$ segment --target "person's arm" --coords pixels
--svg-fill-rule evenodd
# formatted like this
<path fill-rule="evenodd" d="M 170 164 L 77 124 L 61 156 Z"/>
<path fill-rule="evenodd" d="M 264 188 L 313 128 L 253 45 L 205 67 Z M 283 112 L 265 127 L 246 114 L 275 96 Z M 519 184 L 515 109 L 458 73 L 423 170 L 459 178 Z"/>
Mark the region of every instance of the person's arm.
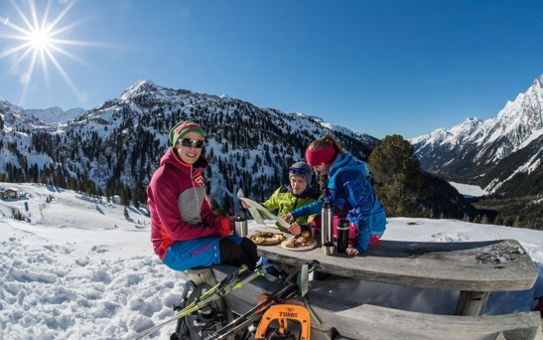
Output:
<path fill-rule="evenodd" d="M 321 213 L 320 212 L 322 208 L 322 201 L 319 200 L 314 202 L 296 209 L 290 213 L 292 217 L 292 218 L 296 219 L 302 216 L 317 215 L 315 214 Z"/>
<path fill-rule="evenodd" d="M 310 215 L 305 215 L 298 217 L 295 221 L 295 222 L 300 224 L 301 225 L 305 225 L 310 223 L 314 218 L 318 214 L 312 214 Z M 296 205 L 300 206 L 300 207 L 308 205 L 315 202 L 317 200 L 312 197 L 304 197 L 306 198 L 302 198 L 297 201 L 296 200 Z"/>
<path fill-rule="evenodd" d="M 183 222 L 181 214 L 177 205 L 177 201 L 179 193 L 176 189 L 171 180 L 166 176 L 162 176 L 156 180 L 151 188 L 153 195 L 153 199 L 155 203 L 155 208 L 158 215 L 169 238 L 176 241 L 181 241 L 188 240 L 210 236 L 218 236 L 220 228 L 218 226 L 214 227 L 208 226 L 193 226 Z"/>
<path fill-rule="evenodd" d="M 338 180 L 342 181 L 342 186 L 347 196 L 348 201 L 352 208 L 349 212 L 348 216 L 348 220 L 357 227 L 357 237 L 355 246 L 360 251 L 367 251 L 371 235 L 369 220 L 372 202 L 371 204 L 372 187 L 365 177 L 354 171 L 343 174 L 342 178 L 338 178 Z"/>
<path fill-rule="evenodd" d="M 281 187 L 274 192 L 270 198 L 261 204 L 264 207 L 268 210 L 272 212 L 279 209 L 279 206 L 277 198 L 281 190 Z"/>

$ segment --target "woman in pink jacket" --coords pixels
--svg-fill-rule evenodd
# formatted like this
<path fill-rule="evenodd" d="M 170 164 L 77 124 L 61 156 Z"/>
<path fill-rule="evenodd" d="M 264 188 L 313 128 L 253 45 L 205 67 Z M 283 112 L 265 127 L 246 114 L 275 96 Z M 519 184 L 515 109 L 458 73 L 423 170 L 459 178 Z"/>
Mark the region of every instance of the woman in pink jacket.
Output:
<path fill-rule="evenodd" d="M 205 189 L 204 172 L 207 162 L 202 155 L 202 149 L 205 143 L 205 133 L 199 125 L 191 121 L 185 121 L 175 125 L 169 132 L 169 139 L 172 145 L 161 159 L 159 168 L 155 172 L 147 189 L 152 228 L 151 237 L 155 252 L 167 266 L 175 270 L 183 271 L 190 268 L 211 266 L 222 263 L 239 266 L 244 264 L 253 270 L 257 260 L 256 246 L 250 239 L 233 236 L 230 218 L 218 216 L 213 213 Z"/>

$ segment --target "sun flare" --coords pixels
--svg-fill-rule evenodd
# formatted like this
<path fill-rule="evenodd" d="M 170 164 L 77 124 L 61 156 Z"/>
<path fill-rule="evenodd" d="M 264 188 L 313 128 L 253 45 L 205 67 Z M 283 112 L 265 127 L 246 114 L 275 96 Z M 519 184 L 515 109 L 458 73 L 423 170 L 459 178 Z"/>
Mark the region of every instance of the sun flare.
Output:
<path fill-rule="evenodd" d="M 80 95 L 79 91 L 60 63 L 59 54 L 81 63 L 83 61 L 64 48 L 65 45 L 89 46 L 94 45 L 90 42 L 66 39 L 63 35 L 78 24 L 74 22 L 66 24 L 60 24 L 77 1 L 70 1 L 64 6 L 54 20 L 49 20 L 48 16 L 52 1 L 48 1 L 44 11 L 39 13 L 33 0 L 28 0 L 28 11 L 26 15 L 16 2 L 12 0 L 11 3 L 18 16 L 20 23 L 11 18 L 0 16 L 0 43 L 2 39 L 19 41 L 18 45 L 10 45 L 0 52 L 0 59 L 13 56 L 10 69 L 5 72 L 4 76 L 14 73 L 24 67 L 24 62 L 28 65 L 26 71 L 20 72 L 20 81 L 23 86 L 20 100 L 22 104 L 28 86 L 32 81 L 33 74 L 37 63 L 41 64 L 47 83 L 49 82 L 49 64 L 53 66 L 67 83 L 75 94 Z M 46 2 L 38 2 L 42 5 Z"/>

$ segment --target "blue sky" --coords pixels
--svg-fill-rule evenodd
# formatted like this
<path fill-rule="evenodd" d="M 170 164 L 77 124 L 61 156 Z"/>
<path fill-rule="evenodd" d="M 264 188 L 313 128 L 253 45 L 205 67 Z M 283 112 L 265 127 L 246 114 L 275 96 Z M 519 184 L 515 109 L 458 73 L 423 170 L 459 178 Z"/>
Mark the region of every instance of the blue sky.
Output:
<path fill-rule="evenodd" d="M 43 108 L 53 106 L 91 108 L 119 95 L 137 79 L 150 79 L 159 85 L 243 99 L 259 106 L 319 116 L 330 122 L 378 137 L 398 133 L 408 138 L 427 133 L 439 127 L 450 127 L 473 115 L 483 119 L 494 117 L 506 102 L 527 89 L 535 79 L 543 73 L 543 1 L 317 1 L 133 1 L 79 0 L 56 27 L 78 23 L 55 37 L 70 40 L 91 41 L 93 46 L 65 45 L 61 47 L 80 61 L 54 51 L 53 55 L 71 81 L 71 86 L 49 60 L 47 81 L 40 63 L 36 64 L 23 96 L 30 54 L 16 67 L 14 61 L 23 53 L 15 53 L 0 59 L 0 98 L 28 108 Z M 0 1 L 0 55 L 22 42 L 4 37 L 13 32 L 5 22 L 25 27 L 10 1 Z M 70 1 L 52 0 L 48 18 L 54 19 Z M 27 1 L 16 0 L 15 4 L 31 19 L 31 12 Z M 37 17 L 42 18 L 47 1 L 37 1 L 36 6 Z"/>

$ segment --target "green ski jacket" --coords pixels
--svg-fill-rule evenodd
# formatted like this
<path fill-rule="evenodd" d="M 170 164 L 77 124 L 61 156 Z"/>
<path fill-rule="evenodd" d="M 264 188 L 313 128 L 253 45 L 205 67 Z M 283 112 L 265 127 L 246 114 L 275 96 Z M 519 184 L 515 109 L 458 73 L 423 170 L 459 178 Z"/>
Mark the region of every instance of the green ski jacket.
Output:
<path fill-rule="evenodd" d="M 277 215 L 282 216 L 287 214 L 298 208 L 314 202 L 318 199 L 318 193 L 308 189 L 299 195 L 294 195 L 288 186 L 282 186 L 275 191 L 270 198 L 263 203 L 262 204 L 265 208 L 272 212 L 277 212 Z M 294 221 L 302 225 L 308 224 L 317 215 L 311 215 L 309 216 L 301 216 Z"/>

